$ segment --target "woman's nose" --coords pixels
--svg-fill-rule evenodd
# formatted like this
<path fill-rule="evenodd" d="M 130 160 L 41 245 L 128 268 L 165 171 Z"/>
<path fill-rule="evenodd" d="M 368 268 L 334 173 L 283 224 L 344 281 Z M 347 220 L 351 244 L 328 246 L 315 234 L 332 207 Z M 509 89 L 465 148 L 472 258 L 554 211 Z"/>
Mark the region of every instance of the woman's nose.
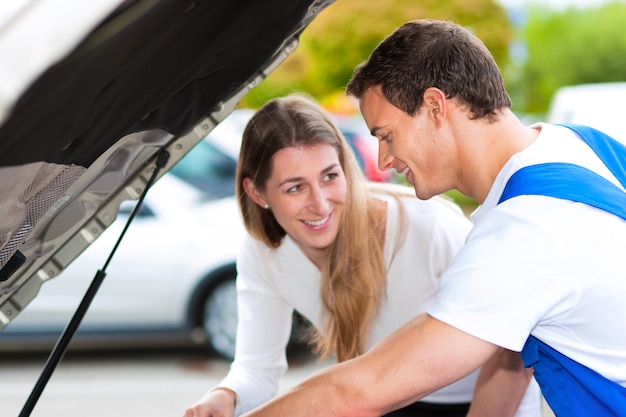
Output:
<path fill-rule="evenodd" d="M 325 191 L 319 186 L 311 187 L 310 200 L 310 205 L 313 210 L 317 213 L 322 214 L 326 214 L 329 205 L 327 197 Z"/>

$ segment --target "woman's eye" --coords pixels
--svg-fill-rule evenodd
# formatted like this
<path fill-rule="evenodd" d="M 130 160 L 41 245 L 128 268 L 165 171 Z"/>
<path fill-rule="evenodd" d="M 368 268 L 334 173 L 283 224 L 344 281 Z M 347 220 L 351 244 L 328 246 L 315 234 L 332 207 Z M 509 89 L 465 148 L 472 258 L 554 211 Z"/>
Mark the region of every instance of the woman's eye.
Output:
<path fill-rule="evenodd" d="M 294 185 L 286 190 L 287 193 L 293 193 L 298 191 L 301 190 L 302 186 L 300 185 Z"/>
<path fill-rule="evenodd" d="M 329 182 L 337 178 L 338 177 L 338 173 L 329 173 L 325 175 L 324 180 L 325 182 Z"/>

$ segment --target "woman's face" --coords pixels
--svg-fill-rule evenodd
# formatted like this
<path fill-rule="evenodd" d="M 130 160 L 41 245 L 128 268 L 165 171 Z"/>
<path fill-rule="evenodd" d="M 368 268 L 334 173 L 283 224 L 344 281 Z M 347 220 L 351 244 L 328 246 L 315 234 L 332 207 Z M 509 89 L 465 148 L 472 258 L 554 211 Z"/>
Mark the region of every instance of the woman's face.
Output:
<path fill-rule="evenodd" d="M 293 147 L 282 149 L 273 156 L 273 171 L 266 184 L 265 192 L 260 194 L 262 200 L 261 205 L 267 204 L 278 222 L 309 258 L 319 265 L 319 261 L 325 250 L 334 240 L 337 234 L 347 190 L 346 180 L 335 148 L 327 144 L 319 144 L 302 147 Z"/>

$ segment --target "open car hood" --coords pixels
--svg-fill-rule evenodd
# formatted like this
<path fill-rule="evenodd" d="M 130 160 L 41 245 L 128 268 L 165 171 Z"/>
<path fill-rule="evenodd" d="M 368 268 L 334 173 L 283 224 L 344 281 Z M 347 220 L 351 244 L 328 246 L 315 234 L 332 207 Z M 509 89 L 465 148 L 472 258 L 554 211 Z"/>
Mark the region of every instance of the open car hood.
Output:
<path fill-rule="evenodd" d="M 44 282 L 57 276 L 116 219 L 120 202 L 139 198 L 155 168 L 155 162 L 160 151 L 168 150 L 170 158 L 159 176 L 166 172 L 236 107 L 237 103 L 296 48 L 301 31 L 333 0 L 131 0 L 14 0 L 0 6 L 0 157 L 0 331 L 35 297 Z"/>

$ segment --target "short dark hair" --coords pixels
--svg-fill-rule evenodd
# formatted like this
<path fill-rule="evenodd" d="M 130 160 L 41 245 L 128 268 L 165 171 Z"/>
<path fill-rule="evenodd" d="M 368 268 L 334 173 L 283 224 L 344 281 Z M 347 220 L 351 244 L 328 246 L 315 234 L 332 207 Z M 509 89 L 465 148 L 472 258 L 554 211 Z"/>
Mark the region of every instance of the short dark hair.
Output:
<path fill-rule="evenodd" d="M 504 87 L 501 74 L 493 57 L 482 41 L 464 28 L 452 22 L 429 20 L 413 20 L 402 25 L 380 43 L 365 62 L 357 66 L 352 77 L 347 86 L 347 93 L 359 99 L 370 88 L 380 86 L 383 94 L 389 102 L 411 116 L 419 112 L 422 105 L 425 90 L 430 87 L 436 87 L 443 91 L 447 97 L 456 99 L 469 108 L 471 119 L 487 118 L 491 120 L 496 117 L 496 110 L 511 107 L 511 100 Z"/>

